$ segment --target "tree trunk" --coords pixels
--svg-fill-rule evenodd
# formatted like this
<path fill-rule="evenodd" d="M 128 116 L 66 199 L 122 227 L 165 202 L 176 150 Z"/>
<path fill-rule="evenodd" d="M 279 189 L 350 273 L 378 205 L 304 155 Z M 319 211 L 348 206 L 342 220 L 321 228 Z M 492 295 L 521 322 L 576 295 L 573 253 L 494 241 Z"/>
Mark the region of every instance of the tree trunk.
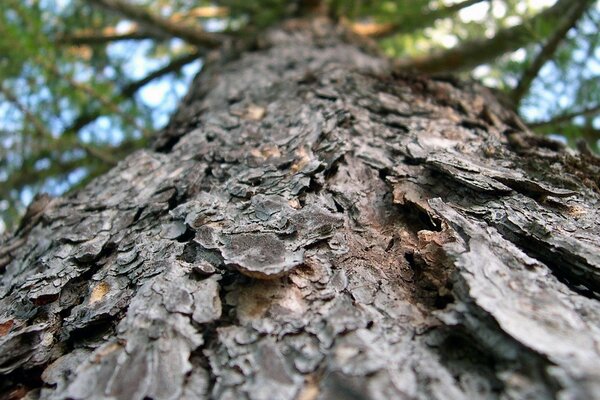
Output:
<path fill-rule="evenodd" d="M 485 88 L 453 80 L 403 76 L 390 72 L 390 64 L 338 28 L 319 20 L 291 22 L 266 34 L 253 49 L 234 57 L 223 51 L 212 55 L 168 127 L 158 135 L 154 149 L 135 153 L 82 190 L 64 198 L 39 198 L 16 234 L 4 242 L 0 255 L 3 267 L 0 290 L 0 388 L 5 398 L 82 399 L 351 399 L 600 398 L 600 347 L 599 160 L 590 155 L 578 155 L 532 133 Z"/>

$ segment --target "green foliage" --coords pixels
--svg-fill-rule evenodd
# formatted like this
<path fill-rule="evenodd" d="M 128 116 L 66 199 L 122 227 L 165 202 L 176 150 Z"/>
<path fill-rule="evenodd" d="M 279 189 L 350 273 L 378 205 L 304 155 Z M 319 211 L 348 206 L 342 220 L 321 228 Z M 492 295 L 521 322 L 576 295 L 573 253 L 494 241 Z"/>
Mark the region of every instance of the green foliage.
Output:
<path fill-rule="evenodd" d="M 163 125 L 198 66 L 192 69 L 186 67 L 204 47 L 199 43 L 190 43 L 174 37 L 172 33 L 150 26 L 114 6 L 115 1 L 127 3 L 177 26 L 203 27 L 206 31 L 220 31 L 234 37 L 253 35 L 286 18 L 299 16 L 315 0 L 152 0 L 2 0 L 0 7 L 0 216 L 8 228 L 14 226 L 28 201 L 36 192 L 45 191 L 57 195 L 83 184 L 110 168 L 132 151 L 146 145 L 150 134 Z M 474 40 L 486 40 L 496 33 L 516 25 L 524 27 L 527 44 L 518 51 L 495 55 L 478 68 L 460 72 L 508 92 L 514 88 L 526 69 L 533 63 L 544 42 L 556 29 L 556 20 L 532 18 L 541 11 L 540 0 L 322 0 L 326 13 L 361 32 L 373 36 L 389 56 L 399 58 L 423 56 L 432 51 L 461 46 Z M 520 105 L 522 116 L 532 121 L 552 121 L 538 125 L 539 132 L 561 135 L 571 142 L 583 137 L 591 146 L 597 146 L 600 129 L 597 107 L 600 103 L 600 59 L 599 42 L 600 10 L 597 1 L 590 1 L 586 12 L 534 79 Z"/>

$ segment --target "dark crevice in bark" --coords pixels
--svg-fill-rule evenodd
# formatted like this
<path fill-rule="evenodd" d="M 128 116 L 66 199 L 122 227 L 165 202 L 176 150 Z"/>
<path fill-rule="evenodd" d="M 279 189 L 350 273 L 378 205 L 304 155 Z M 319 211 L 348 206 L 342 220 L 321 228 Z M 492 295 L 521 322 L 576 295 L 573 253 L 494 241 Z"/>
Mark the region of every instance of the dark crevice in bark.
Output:
<path fill-rule="evenodd" d="M 409 200 L 405 200 L 403 204 L 390 204 L 390 206 L 396 209 L 403 217 L 403 221 L 412 232 L 417 232 L 423 230 L 438 232 L 443 230 L 442 220 L 436 215 L 421 207 L 423 206 Z M 391 187 L 388 178 L 389 174 L 383 170 L 379 170 L 380 179 L 387 185 L 388 189 L 386 196 L 392 197 L 393 187 Z M 419 162 L 414 165 L 420 164 Z"/>
<path fill-rule="evenodd" d="M 533 236 L 517 232 L 512 229 L 504 223 L 493 223 L 502 235 L 516 245 L 528 255 L 544 263 L 552 272 L 556 278 L 574 292 L 582 296 L 595 300 L 600 300 L 600 273 L 581 256 L 569 252 L 563 248 L 557 248 Z"/>
<path fill-rule="evenodd" d="M 236 307 L 228 303 L 227 295 L 235 284 L 242 284 L 249 279 L 231 271 L 223 271 L 219 283 L 220 288 L 219 292 L 219 296 L 221 304 L 221 315 L 218 320 L 203 325 L 199 329 L 202 333 L 203 341 L 203 345 L 195 350 L 191 353 L 190 360 L 196 360 L 196 364 L 192 361 L 192 365 L 197 365 L 207 372 L 207 381 L 206 390 L 204 394 L 207 398 L 219 397 L 215 391 L 215 387 L 219 377 L 213 370 L 215 366 L 211 364 L 211 353 L 215 353 L 219 351 L 220 347 L 219 338 L 219 328 L 233 327 L 239 324 L 236 313 Z"/>
<path fill-rule="evenodd" d="M 553 365 L 550 361 L 533 350 L 524 346 L 506 334 L 486 312 L 474 306 L 472 310 L 473 316 L 477 316 L 481 325 L 473 326 L 474 321 L 465 321 L 460 325 L 453 325 L 444 329 L 449 335 L 459 338 L 465 346 L 456 351 L 474 352 L 480 358 L 486 358 L 488 362 L 475 362 L 466 368 L 478 368 L 492 366 L 495 376 L 491 378 L 491 383 L 497 385 L 497 377 L 504 371 L 515 371 L 537 382 L 543 381 L 543 385 L 539 386 L 531 391 L 541 398 L 555 398 L 562 388 L 560 378 L 552 375 L 548 368 Z M 451 348 L 440 346 L 439 350 L 442 357 L 452 358 Z"/>
<path fill-rule="evenodd" d="M 144 207 L 137 207 L 136 210 L 132 220 L 132 224 L 138 222 L 144 210 Z"/>
<path fill-rule="evenodd" d="M 41 377 L 45 367 L 47 367 L 42 365 L 35 368 L 24 370 L 17 370 L 2 377 L 0 381 L 0 400 L 14 400 L 23 399 L 28 394 L 33 395 L 34 399 L 36 392 L 45 385 Z"/>
<path fill-rule="evenodd" d="M 162 140 L 157 140 L 154 146 L 155 151 L 162 153 L 169 153 L 175 146 L 184 134 L 183 131 L 180 135 L 176 136 L 169 136 L 161 135 Z"/>
<path fill-rule="evenodd" d="M 487 387 L 485 392 L 493 394 L 493 398 L 503 398 L 510 390 L 504 382 L 497 377 L 504 372 L 516 371 L 523 376 L 544 382 L 544 386 L 531 387 L 530 395 L 539 398 L 554 398 L 561 389 L 561 384 L 556 378 L 548 374 L 548 367 L 552 364 L 529 349 L 523 348 L 509 338 L 497 338 L 497 345 L 480 339 L 485 333 L 469 331 L 465 326 L 440 327 L 428 333 L 428 343 L 435 348 L 441 358 L 442 362 L 454 376 L 457 384 L 467 391 L 474 382 L 485 382 Z M 484 317 L 483 322 L 491 323 L 490 330 L 499 332 L 498 328 L 493 326 L 493 322 Z"/>
<path fill-rule="evenodd" d="M 186 225 L 184 233 L 180 236 L 175 239 L 179 242 L 182 243 L 190 242 L 193 239 L 195 235 L 195 231 L 188 226 Z"/>
<path fill-rule="evenodd" d="M 181 259 L 191 264 L 197 264 L 203 262 L 207 262 L 213 266 L 218 269 L 222 269 L 225 264 L 224 260 L 221 254 L 218 250 L 208 249 L 199 244 L 195 242 L 188 242 L 185 246 L 182 254 Z"/>
<path fill-rule="evenodd" d="M 408 225 L 415 232 L 422 230 L 426 230 L 438 232 L 442 231 L 441 221 L 439 219 L 425 211 L 415 204 L 407 202 L 402 208 L 405 217 Z"/>
<path fill-rule="evenodd" d="M 99 342 L 101 342 L 103 337 L 109 337 L 113 336 L 116 330 L 116 326 L 121 319 L 119 316 L 106 316 L 106 319 L 99 319 L 89 322 L 86 326 L 74 328 L 68 332 L 68 338 L 63 339 L 68 349 L 71 351 L 79 347 L 84 347 L 88 343 L 93 344 Z"/>
<path fill-rule="evenodd" d="M 190 356 L 193 365 L 197 365 L 207 372 L 207 383 L 205 395 L 208 398 L 213 398 L 213 393 L 218 377 L 213 371 L 209 357 L 205 351 L 216 351 L 219 347 L 219 338 L 218 329 L 223 327 L 234 326 L 238 323 L 235 312 L 235 307 L 228 304 L 227 299 L 228 287 L 240 279 L 239 275 L 229 271 L 224 271 L 219 282 L 220 289 L 219 296 L 222 307 L 219 319 L 208 324 L 202 325 L 199 329 L 202 333 L 203 341 L 203 345 L 192 352 Z"/>
<path fill-rule="evenodd" d="M 432 310 L 442 310 L 455 301 L 455 297 L 452 293 L 452 282 L 450 277 L 453 269 L 447 268 L 451 265 L 438 257 L 443 257 L 440 249 L 435 259 L 429 258 L 429 262 L 420 254 L 418 250 L 410 251 L 404 252 L 404 256 L 414 275 L 412 280 L 413 288 L 412 287 L 413 298 L 427 309 Z M 435 263 L 431 262 L 435 260 Z"/>
<path fill-rule="evenodd" d="M 446 328 L 440 328 L 429 333 L 429 342 L 436 350 L 440 356 L 442 364 L 449 369 L 458 385 L 466 389 L 476 381 L 479 385 L 484 384 L 488 387 L 477 388 L 481 390 L 480 394 L 491 393 L 494 398 L 502 398 L 502 395 L 506 388 L 504 384 L 496 375 L 502 368 L 502 360 L 496 358 L 485 349 L 480 346 L 476 339 L 461 329 L 456 329 L 450 330 Z"/>

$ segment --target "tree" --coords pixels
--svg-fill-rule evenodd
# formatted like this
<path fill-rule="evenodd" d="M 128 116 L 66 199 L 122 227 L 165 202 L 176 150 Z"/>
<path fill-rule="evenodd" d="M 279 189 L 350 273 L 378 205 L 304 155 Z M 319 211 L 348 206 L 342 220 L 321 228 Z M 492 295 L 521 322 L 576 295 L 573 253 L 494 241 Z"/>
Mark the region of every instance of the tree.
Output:
<path fill-rule="evenodd" d="M 600 13 L 598 2 L 583 0 L 544 1 L 522 0 L 389 0 L 382 1 L 338 0 L 307 1 L 247 0 L 5 0 L 0 3 L 0 142 L 0 231 L 14 229 L 34 194 L 46 191 L 56 196 L 80 187 L 109 169 L 131 152 L 147 146 L 152 132 L 163 127 L 189 83 L 211 49 L 256 37 L 266 28 L 283 19 L 320 9 L 361 35 L 375 39 L 386 54 L 397 59 L 397 68 L 447 73 L 453 70 L 463 78 L 474 76 L 504 92 L 527 122 L 535 122 L 535 132 L 559 135 L 574 146 L 577 139 L 584 139 L 593 151 L 597 151 L 599 93 L 597 68 Z"/>
<path fill-rule="evenodd" d="M 2 277 L 0 289 L 0 387 L 5 398 L 142 399 L 209 398 L 295 399 L 422 398 L 600 398 L 599 224 L 599 160 L 592 154 L 579 154 L 529 131 L 512 111 L 501 105 L 487 88 L 449 78 L 401 74 L 356 34 L 323 18 L 292 20 L 239 48 L 214 53 L 166 128 L 158 134 L 151 149 L 137 151 L 85 187 L 63 198 L 39 197 L 30 208 L 18 231 L 2 244 Z"/>

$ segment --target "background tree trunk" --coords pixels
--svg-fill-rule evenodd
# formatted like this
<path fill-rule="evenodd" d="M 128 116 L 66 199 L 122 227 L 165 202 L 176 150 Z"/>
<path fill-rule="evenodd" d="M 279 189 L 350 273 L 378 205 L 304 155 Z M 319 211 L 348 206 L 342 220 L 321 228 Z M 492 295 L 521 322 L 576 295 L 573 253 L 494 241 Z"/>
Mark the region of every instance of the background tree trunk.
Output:
<path fill-rule="evenodd" d="M 598 211 L 600 164 L 592 155 L 577 155 L 548 140 L 533 135 L 483 87 L 451 80 L 394 75 L 386 61 L 336 27 L 317 21 L 293 21 L 269 33 L 237 58 L 224 52 L 213 54 L 168 127 L 158 135 L 154 149 L 137 152 L 79 192 L 61 199 L 38 198 L 17 233 L 4 242 L 0 255 L 3 274 L 0 289 L 0 387 L 5 398 L 144 399 L 204 398 L 239 399 L 347 399 L 600 398 L 600 268 Z"/>

